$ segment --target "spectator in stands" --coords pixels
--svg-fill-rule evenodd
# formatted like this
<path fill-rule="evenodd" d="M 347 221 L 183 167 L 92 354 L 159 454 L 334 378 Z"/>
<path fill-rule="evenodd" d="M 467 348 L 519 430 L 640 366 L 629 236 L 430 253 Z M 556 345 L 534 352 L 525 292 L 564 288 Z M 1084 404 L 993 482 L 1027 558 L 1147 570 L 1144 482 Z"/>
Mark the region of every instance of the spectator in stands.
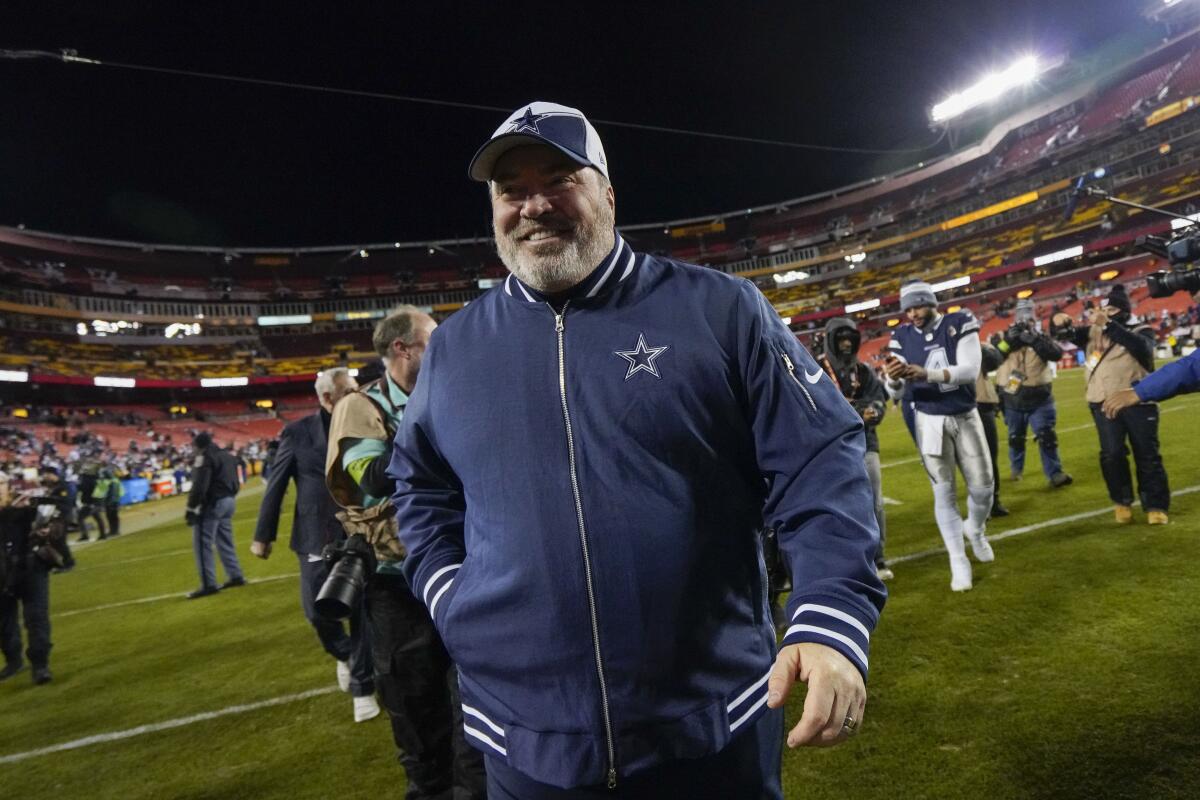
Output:
<path fill-rule="evenodd" d="M 870 366 L 858 360 L 857 356 L 861 340 L 860 334 L 852 319 L 836 316 L 825 325 L 823 351 L 818 358 L 818 363 L 836 384 L 846 399 L 859 414 L 865 426 L 866 440 L 865 463 L 872 487 L 875 516 L 879 531 L 879 543 L 873 559 L 880 580 L 890 580 L 895 576 L 885 560 L 886 520 L 882 489 L 882 474 L 879 451 L 879 439 L 876 429 L 885 415 L 887 406 L 887 392 Z"/>
<path fill-rule="evenodd" d="M 783 704 L 797 677 L 808 682 L 807 712 L 789 736 L 790 745 L 839 742 L 857 730 L 865 703 L 866 648 L 886 593 L 871 564 L 877 540 L 860 420 L 753 284 L 713 271 L 634 252 L 614 229 L 615 199 L 597 134 L 576 109 L 536 102 L 515 111 L 476 155 L 469 174 L 488 185 L 496 245 L 510 276 L 439 329 L 399 430 L 390 469 L 408 579 L 453 645 L 473 745 L 488 753 L 489 797 L 778 797 Z M 791 623 L 772 670 L 777 641 L 762 595 L 760 529 L 773 527 L 792 570 Z"/>
<path fill-rule="evenodd" d="M 8 474 L 0 471 L 0 649 L 4 654 L 5 666 L 0 671 L 0 681 L 6 680 L 25 668 L 18 615 L 23 617 L 27 640 L 27 648 L 24 654 L 33 667 L 32 678 L 35 685 L 49 683 L 52 678 L 48 661 L 52 646 L 49 610 L 49 563 L 36 555 L 31 541 L 37 516 L 37 500 L 32 492 L 18 493 L 14 491 Z"/>
<path fill-rule="evenodd" d="M 400 761 L 406 771 L 410 798 L 439 798 L 452 794 L 465 799 L 486 797 L 484 769 L 481 755 L 466 745 L 456 671 L 428 612 L 401 570 L 406 552 L 399 538 L 392 496 L 396 484 L 385 472 L 391 456 L 394 434 L 416 384 L 429 336 L 437 325 L 431 317 L 412 306 L 399 306 L 374 327 L 373 346 L 384 362 L 384 375 L 342 398 L 333 409 L 325 469 L 326 483 L 334 500 L 343 510 L 340 515 L 347 533 L 365 539 L 373 550 L 378 565 L 366 584 L 367 608 L 377 690 L 389 717 Z"/>
<path fill-rule="evenodd" d="M 993 478 L 986 437 L 976 405 L 974 387 L 981 368 L 982 355 L 979 340 L 979 322 L 969 310 L 939 313 L 935 295 L 929 283 L 917 280 L 901 286 L 900 305 L 910 321 L 895 328 L 888 349 L 889 358 L 886 364 L 890 391 L 895 394 L 911 388 L 915 435 L 919 453 L 933 486 L 935 519 L 949 556 L 952 592 L 967 591 L 973 587 L 972 567 L 965 551 L 964 536 L 977 560 L 990 563 L 995 557 L 984 531 L 992 506 Z M 961 470 L 967 487 L 967 519 L 960 517 L 956 489 L 956 472 Z"/>
<path fill-rule="evenodd" d="M 1003 517 L 1008 515 L 1010 511 L 1000 502 L 1000 484 L 998 468 L 998 439 L 996 416 L 1000 406 L 1000 401 L 993 378 L 995 371 L 1004 360 L 1003 355 L 991 344 L 981 343 L 981 369 L 975 385 L 976 403 L 987 442 L 992 469 L 993 481 L 993 496 L 990 517 Z"/>
<path fill-rule="evenodd" d="M 352 696 L 355 722 L 363 722 L 379 715 L 380 709 L 375 699 L 369 635 L 366 629 L 365 609 L 360 605 L 351 612 L 349 635 L 340 621 L 323 618 L 315 610 L 314 601 L 329 575 L 329 568 L 322 556 L 325 546 L 339 541 L 345 536 L 337 516 L 337 508 L 325 486 L 325 467 L 329 426 L 334 405 L 347 393 L 358 387 L 346 368 L 327 369 L 318 376 L 315 386 L 320 405 L 318 412 L 290 423 L 283 428 L 277 453 L 263 496 L 251 549 L 252 554 L 263 559 L 269 558 L 276 538 L 281 507 L 290 482 L 295 480 L 296 494 L 290 545 L 299 559 L 301 607 L 326 652 L 336 659 L 338 685 Z"/>
<path fill-rule="evenodd" d="M 240 486 L 237 474 L 237 464 L 233 455 L 214 444 L 209 432 L 199 432 L 192 442 L 196 453 L 193 466 L 192 485 L 185 517 L 187 523 L 192 526 L 195 559 L 202 585 L 187 595 L 190 600 L 215 594 L 221 589 L 243 586 L 246 582 L 237 557 L 233 540 L 232 519 L 236 505 L 236 495 Z M 214 543 L 227 576 L 227 581 L 218 588 L 213 557 Z"/>
<path fill-rule="evenodd" d="M 1020 480 L 1024 471 L 1027 432 L 1031 428 L 1038 445 L 1042 468 L 1051 487 L 1060 488 L 1073 482 L 1071 476 L 1063 470 L 1058 450 L 1056 427 L 1057 413 L 1052 390 L 1056 364 L 1063 354 L 1062 348 L 1050 337 L 1038 330 L 1033 301 L 1023 298 L 1016 305 L 1014 323 L 1001 335 L 997 334 L 993 343 L 1004 356 L 1004 360 L 997 370 L 996 383 L 1000 388 L 1003 399 L 1004 418 L 1008 429 L 1009 457 L 1012 481 Z"/>
<path fill-rule="evenodd" d="M 1100 306 L 1088 314 L 1083 324 L 1075 325 L 1067 313 L 1059 314 L 1052 321 L 1054 334 L 1058 339 L 1073 342 L 1086 353 L 1086 396 L 1099 435 L 1101 468 L 1114 508 L 1115 519 L 1120 525 L 1132 522 L 1133 485 L 1127 458 L 1126 439 L 1131 444 L 1136 465 L 1138 493 L 1149 524 L 1167 524 L 1170 496 L 1167 474 L 1162 462 L 1158 440 L 1159 411 L 1154 403 L 1142 403 L 1124 408 L 1111 420 L 1103 413 L 1103 403 L 1144 378 L 1154 369 L 1154 334 L 1147 325 L 1134 323 L 1131 318 L 1131 304 L 1123 286 L 1116 285 Z"/>

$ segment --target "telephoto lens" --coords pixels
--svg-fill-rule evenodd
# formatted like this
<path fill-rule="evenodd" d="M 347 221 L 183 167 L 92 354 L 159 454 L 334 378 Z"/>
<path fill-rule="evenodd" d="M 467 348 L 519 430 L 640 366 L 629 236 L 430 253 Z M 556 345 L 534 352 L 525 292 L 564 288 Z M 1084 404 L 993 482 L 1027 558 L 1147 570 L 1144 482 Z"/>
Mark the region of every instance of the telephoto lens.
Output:
<path fill-rule="evenodd" d="M 345 552 L 335 564 L 317 596 L 314 604 L 317 613 L 326 618 L 339 620 L 348 618 L 360 597 L 366 582 L 366 568 L 363 559 L 354 553 Z"/>

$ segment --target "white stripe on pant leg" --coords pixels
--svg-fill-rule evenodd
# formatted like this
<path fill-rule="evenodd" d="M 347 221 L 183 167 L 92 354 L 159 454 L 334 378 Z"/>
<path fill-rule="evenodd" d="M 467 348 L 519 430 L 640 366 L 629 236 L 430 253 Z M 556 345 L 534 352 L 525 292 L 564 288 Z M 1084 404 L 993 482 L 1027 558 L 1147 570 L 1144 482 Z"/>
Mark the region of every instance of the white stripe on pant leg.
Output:
<path fill-rule="evenodd" d="M 336 685 L 283 696 L 248 704 L 236 705 L 217 710 L 114 732 L 94 735 L 42 748 L 8 755 L 0 756 L 0 764 L 13 763 L 44 755 L 131 738 L 142 735 L 183 727 L 200 722 L 231 715 L 238 714 L 312 698 L 340 691 Z"/>

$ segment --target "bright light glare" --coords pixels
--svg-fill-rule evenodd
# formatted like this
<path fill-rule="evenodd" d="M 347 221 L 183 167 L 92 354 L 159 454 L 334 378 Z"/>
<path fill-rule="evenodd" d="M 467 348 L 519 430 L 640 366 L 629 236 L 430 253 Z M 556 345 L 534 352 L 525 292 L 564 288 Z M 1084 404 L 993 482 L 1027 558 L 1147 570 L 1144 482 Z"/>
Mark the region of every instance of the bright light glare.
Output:
<path fill-rule="evenodd" d="M 876 298 L 847 305 L 844 308 L 844 313 L 851 314 L 866 310 L 872 309 L 878 307 L 881 303 L 880 298 Z"/>
<path fill-rule="evenodd" d="M 1022 58 L 1003 71 L 987 75 L 977 83 L 937 104 L 931 110 L 931 117 L 934 122 L 944 122 L 984 103 L 994 99 L 1014 88 L 1032 82 L 1040 71 L 1037 56 L 1030 55 Z"/>
<path fill-rule="evenodd" d="M 1033 258 L 1033 266 L 1038 267 L 1052 263 L 1077 257 L 1083 254 L 1083 249 L 1082 244 Z"/>
<path fill-rule="evenodd" d="M 970 276 L 963 276 L 931 284 L 932 291 L 936 293 L 946 290 L 965 286 L 970 283 Z"/>
<path fill-rule="evenodd" d="M 776 273 L 772 275 L 773 280 L 778 284 L 783 284 L 803 281 L 809 277 L 809 273 L 801 270 L 794 270 L 782 273 Z"/>

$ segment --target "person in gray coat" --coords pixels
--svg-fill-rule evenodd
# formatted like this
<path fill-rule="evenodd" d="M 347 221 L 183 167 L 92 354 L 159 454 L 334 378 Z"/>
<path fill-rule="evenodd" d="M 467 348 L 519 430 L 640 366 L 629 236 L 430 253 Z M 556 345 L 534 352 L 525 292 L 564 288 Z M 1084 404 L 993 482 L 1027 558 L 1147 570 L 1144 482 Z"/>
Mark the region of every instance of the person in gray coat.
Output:
<path fill-rule="evenodd" d="M 314 601 L 329 574 L 329 568 L 321 555 L 325 546 L 339 541 L 345 536 L 341 524 L 335 515 L 338 509 L 327 489 L 324 476 L 328 431 L 333 407 L 341 397 L 357 388 L 357 383 L 346 368 L 333 368 L 319 374 L 315 388 L 321 407 L 318 412 L 287 424 L 282 431 L 260 508 L 251 549 L 252 554 L 263 559 L 269 558 L 276 536 L 282 504 L 290 482 L 295 481 L 296 497 L 290 544 L 299 561 L 301 603 L 305 617 L 314 629 L 322 646 L 336 661 L 339 686 L 353 697 L 355 722 L 362 722 L 379 715 L 380 709 L 374 697 L 375 688 L 368 630 L 361 605 L 350 615 L 348 635 L 341 621 L 324 618 L 316 611 Z"/>

